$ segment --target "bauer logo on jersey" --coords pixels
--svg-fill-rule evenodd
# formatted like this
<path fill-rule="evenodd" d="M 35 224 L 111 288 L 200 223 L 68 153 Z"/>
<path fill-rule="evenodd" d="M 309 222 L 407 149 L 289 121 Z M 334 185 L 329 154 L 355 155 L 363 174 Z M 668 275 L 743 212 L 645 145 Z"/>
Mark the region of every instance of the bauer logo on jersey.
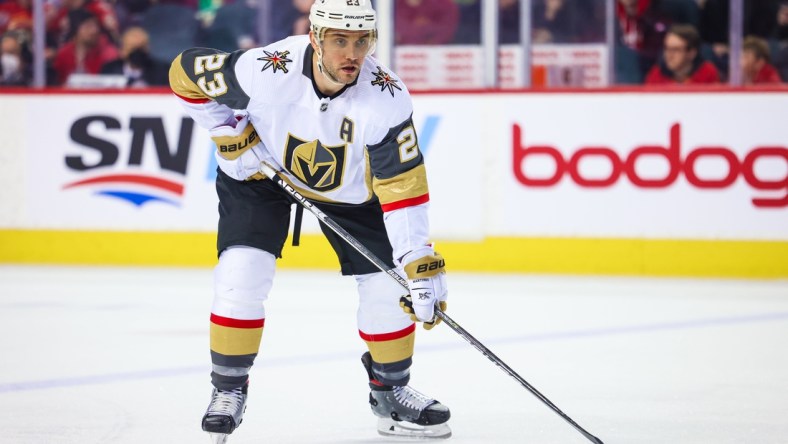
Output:
<path fill-rule="evenodd" d="M 323 192 L 333 190 L 341 186 L 346 154 L 346 145 L 325 147 L 319 140 L 309 141 L 302 140 L 290 134 L 288 138 L 285 153 L 285 168 L 305 184 L 314 190 Z"/>
<path fill-rule="evenodd" d="M 292 60 L 288 58 L 289 51 L 285 51 L 280 53 L 279 51 L 269 52 L 264 50 L 266 56 L 258 58 L 257 60 L 266 62 L 262 69 L 262 71 L 272 68 L 274 74 L 279 70 L 283 71 L 284 73 L 288 73 L 287 63 L 292 62 Z"/>
<path fill-rule="evenodd" d="M 401 90 L 403 89 L 398 85 L 398 80 L 392 78 L 390 74 L 383 71 L 381 67 L 377 66 L 378 71 L 374 73 L 375 79 L 371 83 L 376 86 L 380 86 L 380 91 L 388 90 L 393 98 L 394 95 L 394 89 Z"/>

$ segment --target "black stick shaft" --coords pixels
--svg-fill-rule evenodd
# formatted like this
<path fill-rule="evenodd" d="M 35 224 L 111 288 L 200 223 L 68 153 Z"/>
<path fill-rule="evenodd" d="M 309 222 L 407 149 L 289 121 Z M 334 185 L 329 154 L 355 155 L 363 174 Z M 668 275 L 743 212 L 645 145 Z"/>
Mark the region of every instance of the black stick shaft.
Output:
<path fill-rule="evenodd" d="M 264 162 L 261 166 L 261 171 L 283 189 L 299 203 L 315 215 L 319 221 L 330 228 L 378 268 L 386 273 L 401 285 L 405 290 L 410 291 L 406 280 L 398 273 L 387 265 L 343 228 L 330 218 L 301 194 L 282 176 Z M 436 306 L 435 312 L 446 324 L 507 374 L 516 380 L 525 388 L 592 442 L 596 444 L 604 444 L 601 440 L 587 431 L 579 425 L 530 384 L 497 356 L 450 317 Z"/>
<path fill-rule="evenodd" d="M 435 308 L 436 313 L 445 323 L 502 370 L 521 384 L 525 388 L 588 439 L 595 444 L 604 444 L 600 439 L 593 435 L 578 424 L 562 411 L 546 397 L 535 388 L 485 346 L 446 314 L 437 307 Z"/>

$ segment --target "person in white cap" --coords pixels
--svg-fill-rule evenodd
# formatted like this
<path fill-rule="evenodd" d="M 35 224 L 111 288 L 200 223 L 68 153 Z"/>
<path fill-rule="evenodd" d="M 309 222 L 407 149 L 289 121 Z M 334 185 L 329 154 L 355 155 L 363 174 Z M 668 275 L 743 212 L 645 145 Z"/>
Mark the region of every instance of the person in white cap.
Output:
<path fill-rule="evenodd" d="M 403 81 L 372 57 L 377 39 L 376 14 L 368 0 L 317 0 L 310 10 L 310 35 L 293 36 L 261 48 L 229 53 L 199 47 L 185 51 L 173 61 L 170 71 L 170 86 L 194 120 L 209 131 L 216 144 L 217 175 L 216 186 L 219 199 L 218 254 L 210 328 L 213 393 L 201 427 L 221 443 L 240 425 L 247 401 L 249 371 L 258 353 L 265 320 L 264 304 L 272 285 L 276 258 L 280 257 L 289 230 L 291 197 L 259 171 L 263 161 L 282 174 L 291 185 L 392 268 L 398 268 L 408 279 L 410 294 L 330 230 L 322 227 L 338 258 L 342 274 L 355 276 L 358 286 L 357 328 L 368 350 L 361 358 L 369 377 L 371 411 L 378 417 L 378 430 L 381 434 L 444 438 L 450 436 L 448 407 L 408 386 L 415 339 L 415 322 L 421 322 L 428 330 L 439 323 L 433 308 L 445 309 L 447 294 L 443 259 L 429 243 L 428 209 L 429 195 L 425 166 L 412 118 L 412 101 Z"/>

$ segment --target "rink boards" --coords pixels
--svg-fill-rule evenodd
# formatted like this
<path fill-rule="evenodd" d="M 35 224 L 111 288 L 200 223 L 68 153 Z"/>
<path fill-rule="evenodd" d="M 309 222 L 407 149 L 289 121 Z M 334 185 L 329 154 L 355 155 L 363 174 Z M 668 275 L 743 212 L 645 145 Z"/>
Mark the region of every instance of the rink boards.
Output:
<path fill-rule="evenodd" d="M 788 91 L 722 92 L 567 91 L 544 93 L 439 93 L 414 95 L 414 118 L 430 181 L 432 233 L 451 268 L 461 270 L 535 272 L 760 277 L 788 277 Z M 207 132 L 193 125 L 170 94 L 7 94 L 1 95 L 0 128 L 4 137 L 0 157 L 5 168 L 0 180 L 0 262 L 195 265 L 215 264 L 216 195 L 213 186 L 215 165 Z M 286 249 L 282 267 L 336 268 L 336 262 L 314 221 L 307 217 L 302 247 Z"/>

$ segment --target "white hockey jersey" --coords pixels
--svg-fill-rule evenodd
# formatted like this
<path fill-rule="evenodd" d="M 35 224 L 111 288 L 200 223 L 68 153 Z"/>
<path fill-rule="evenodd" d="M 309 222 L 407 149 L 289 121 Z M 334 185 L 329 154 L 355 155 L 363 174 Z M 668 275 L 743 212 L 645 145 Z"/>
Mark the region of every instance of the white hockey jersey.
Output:
<path fill-rule="evenodd" d="M 352 204 L 367 202 L 377 196 L 385 215 L 386 225 L 396 258 L 427 243 L 426 204 L 429 200 L 425 166 L 412 120 L 412 105 L 409 93 L 399 78 L 369 55 L 365 58 L 357 80 L 329 98 L 321 93 L 315 83 L 312 60 L 314 54 L 308 35 L 291 37 L 262 48 L 228 53 L 206 48 L 196 48 L 185 51 L 175 59 L 169 72 L 172 91 L 182 100 L 187 111 L 198 124 L 209 129 L 228 124 L 238 112 L 246 112 L 264 148 L 265 160 L 280 169 L 302 194 L 314 200 Z"/>

